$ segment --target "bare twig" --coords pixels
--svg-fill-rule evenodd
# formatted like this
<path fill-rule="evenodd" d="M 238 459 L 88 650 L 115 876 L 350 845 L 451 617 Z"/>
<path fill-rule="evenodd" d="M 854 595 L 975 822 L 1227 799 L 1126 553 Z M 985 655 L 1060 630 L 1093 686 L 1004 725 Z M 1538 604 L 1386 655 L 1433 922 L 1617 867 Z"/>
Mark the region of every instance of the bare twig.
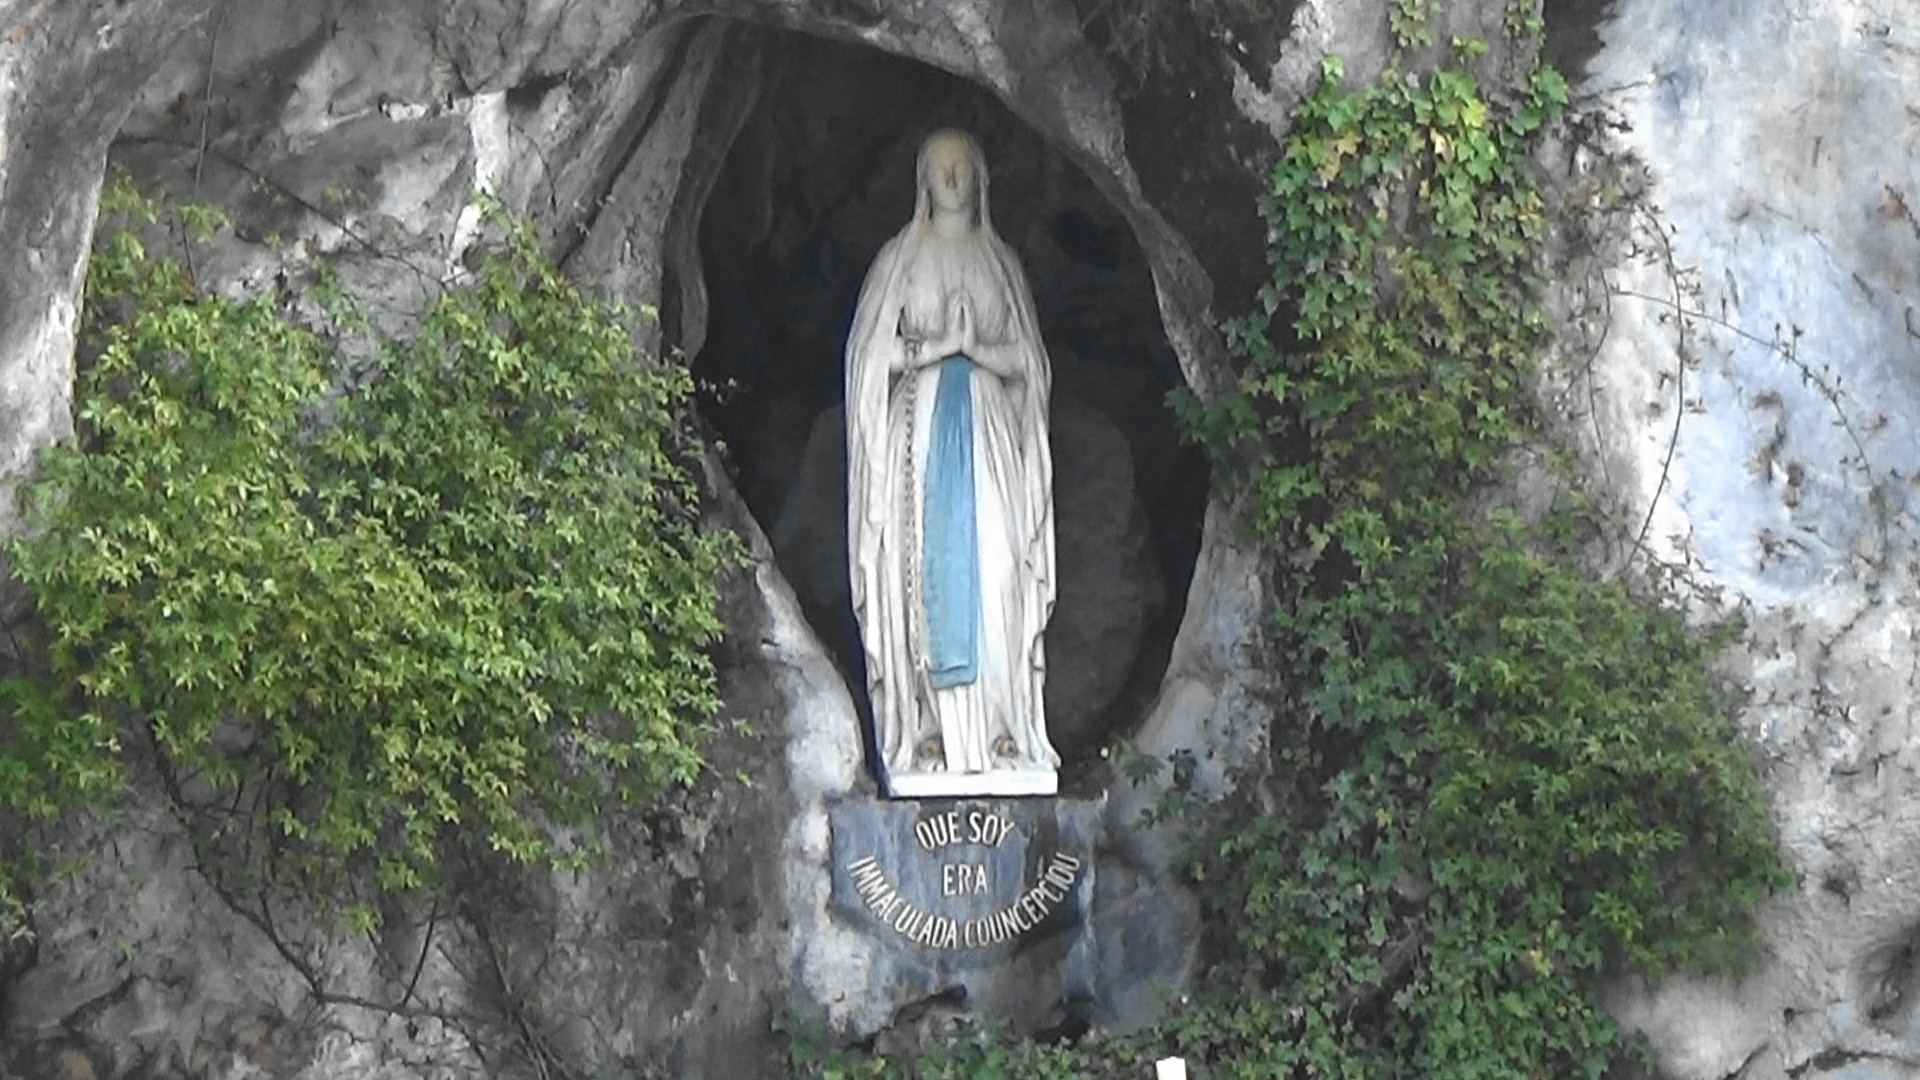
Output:
<path fill-rule="evenodd" d="M 213 104 L 213 93 L 218 39 L 228 10 L 223 3 L 218 9 L 210 26 L 207 56 L 207 70 L 203 90 L 202 113 L 200 120 L 199 143 L 193 174 L 193 192 L 197 198 L 200 191 L 203 171 L 208 146 L 210 121 Z"/>
<path fill-rule="evenodd" d="M 433 290 L 443 289 L 446 283 L 440 274 L 427 270 L 407 256 L 378 246 L 341 218 L 255 166 L 208 145 L 203 151 L 206 158 L 234 169 L 270 188 L 309 213 L 335 227 L 351 242 L 374 257 L 400 264 L 412 272 Z M 200 152 L 200 147 L 183 140 L 161 136 L 129 137 L 128 143 L 171 146 Z"/>
<path fill-rule="evenodd" d="M 1635 298 L 1670 307 L 1677 316 L 1705 321 L 1753 343 L 1763 346 L 1795 368 L 1807 383 L 1815 387 L 1833 408 L 1839 423 L 1858 451 L 1861 467 L 1871 482 L 1877 482 L 1863 439 L 1840 404 L 1841 391 L 1798 356 L 1796 348 L 1777 339 L 1763 338 L 1732 323 L 1700 310 L 1687 308 L 1669 299 L 1626 289 L 1614 288 L 1617 295 Z"/>
<path fill-rule="evenodd" d="M 440 898 L 436 894 L 431 906 L 418 957 L 405 991 L 401 999 L 399 1007 L 404 1009 L 412 1001 L 424 968 L 427 956 L 437 930 L 440 914 Z"/>
<path fill-rule="evenodd" d="M 1589 409 L 1589 419 L 1594 433 L 1596 450 L 1606 444 L 1599 417 L 1599 399 L 1596 372 L 1598 359 L 1610 339 L 1613 316 L 1613 291 L 1602 272 L 1594 275 L 1598 277 L 1602 287 L 1600 291 L 1604 305 L 1601 315 L 1601 328 L 1599 336 L 1588 356 L 1585 365 L 1585 377 Z M 1603 479 L 1611 486 L 1611 478 L 1605 454 L 1596 453 Z"/>
<path fill-rule="evenodd" d="M 487 957 L 495 983 L 499 990 L 499 1004 L 507 1019 L 516 1030 L 526 1056 L 543 1080 L 575 1080 L 574 1073 L 567 1068 L 561 1056 L 527 1015 L 513 986 L 492 935 L 481 920 L 472 918 L 471 923 Z"/>
<path fill-rule="evenodd" d="M 1670 472 L 1686 411 L 1684 378 L 1688 359 L 1687 341 L 1688 323 L 1681 297 L 1681 276 L 1669 237 L 1661 222 L 1652 213 L 1647 212 L 1655 234 L 1660 237 L 1664 258 L 1664 266 L 1673 285 L 1673 297 L 1670 302 L 1675 315 L 1677 331 L 1676 354 L 1676 406 L 1674 423 L 1662 463 L 1659 479 L 1634 543 L 1635 550 L 1644 551 L 1646 539 L 1656 512 L 1659 501 L 1670 478 Z M 1613 289 L 1609 285 L 1609 292 L 1618 292 L 1622 295 L 1636 295 Z"/>

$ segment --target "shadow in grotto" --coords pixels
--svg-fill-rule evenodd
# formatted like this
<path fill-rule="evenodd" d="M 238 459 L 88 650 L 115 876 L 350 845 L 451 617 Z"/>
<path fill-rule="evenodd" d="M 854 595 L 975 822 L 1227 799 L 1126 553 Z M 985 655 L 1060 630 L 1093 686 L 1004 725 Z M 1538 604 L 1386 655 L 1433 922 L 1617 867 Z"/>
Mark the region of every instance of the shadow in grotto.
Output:
<path fill-rule="evenodd" d="M 1181 441 L 1165 398 L 1182 377 L 1161 325 L 1150 271 L 1128 225 L 1080 171 L 988 92 L 937 69 L 860 47 L 784 33 L 766 54 L 762 95 L 729 152 L 701 216 L 699 238 L 711 306 L 705 344 L 693 363 L 705 414 L 723 438 L 734 480 L 768 537 L 811 622 L 836 657 L 865 714 L 865 683 L 847 584 L 843 348 L 864 275 L 879 249 L 911 216 L 914 157 L 925 134 L 949 125 L 972 131 L 987 153 L 995 225 L 1024 262 L 1053 368 L 1051 435 L 1054 458 L 1058 594 L 1048 633 L 1047 726 L 1065 761 L 1063 784 L 1089 778 L 1101 748 L 1136 725 L 1158 688 L 1191 579 L 1209 480 L 1203 455 Z"/>
<path fill-rule="evenodd" d="M 1598 28 L 1612 16 L 1615 0 L 1543 0 L 1542 17 L 1544 24 L 1542 58 L 1570 81 L 1576 83 L 1583 79 L 1587 65 L 1604 45 Z"/>

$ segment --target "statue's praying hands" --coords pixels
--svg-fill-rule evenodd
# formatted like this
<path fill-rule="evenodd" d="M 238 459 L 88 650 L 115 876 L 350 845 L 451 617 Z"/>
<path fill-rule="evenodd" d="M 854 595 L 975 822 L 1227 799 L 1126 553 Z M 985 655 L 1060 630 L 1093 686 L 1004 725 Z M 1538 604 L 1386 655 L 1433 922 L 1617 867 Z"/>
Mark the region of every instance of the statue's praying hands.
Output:
<path fill-rule="evenodd" d="M 951 356 L 960 355 L 971 359 L 978 346 L 977 332 L 974 326 L 970 300 L 964 291 L 956 290 L 947 297 L 944 331 L 938 338 L 920 343 L 909 361 L 910 366 L 916 368 L 936 364 Z"/>
<path fill-rule="evenodd" d="M 1005 380 L 1017 380 L 1023 377 L 1023 358 L 1019 352 L 1020 344 L 1010 331 L 1007 341 L 994 341 L 981 336 L 972 300 L 964 288 L 955 288 L 947 297 L 945 307 L 945 328 L 938 337 L 920 342 L 909 340 L 906 359 L 907 371 L 937 364 L 949 357 L 961 355 L 985 371 Z"/>

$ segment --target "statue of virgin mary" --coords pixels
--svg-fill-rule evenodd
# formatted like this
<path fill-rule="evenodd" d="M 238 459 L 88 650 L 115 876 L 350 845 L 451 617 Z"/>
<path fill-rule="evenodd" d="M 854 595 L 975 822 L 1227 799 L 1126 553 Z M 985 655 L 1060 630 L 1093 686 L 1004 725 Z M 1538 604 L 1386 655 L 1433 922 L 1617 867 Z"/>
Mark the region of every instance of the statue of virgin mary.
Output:
<path fill-rule="evenodd" d="M 1043 634 L 1055 601 L 1055 575 L 1048 417 L 1050 367 L 1021 265 L 992 227 L 984 156 L 971 136 L 950 129 L 928 137 L 917 157 L 915 215 L 881 250 L 866 276 L 846 351 L 846 410 L 849 470 L 848 536 L 853 606 L 860 625 L 883 782 L 892 797 L 1053 794 L 1059 760 L 1045 733 Z"/>

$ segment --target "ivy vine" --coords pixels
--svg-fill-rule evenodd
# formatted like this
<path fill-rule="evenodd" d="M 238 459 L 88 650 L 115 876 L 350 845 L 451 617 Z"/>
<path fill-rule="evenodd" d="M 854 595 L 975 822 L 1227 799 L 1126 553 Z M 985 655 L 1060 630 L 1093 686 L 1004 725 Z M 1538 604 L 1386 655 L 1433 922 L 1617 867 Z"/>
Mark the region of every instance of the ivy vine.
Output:
<path fill-rule="evenodd" d="M 1191 416 L 1211 446 L 1247 452 L 1254 516 L 1300 570 L 1276 620 L 1301 725 L 1274 734 L 1296 813 L 1230 829 L 1198 863 L 1212 902 L 1236 915 L 1231 946 L 1253 959 L 1199 1040 L 1221 1046 L 1221 1075 L 1600 1076 L 1626 1047 L 1590 992 L 1604 972 L 1726 962 L 1739 955 L 1757 901 L 1788 882 L 1751 755 L 1731 719 L 1735 700 L 1707 672 L 1733 626 L 1690 627 L 1661 579 L 1596 580 L 1583 561 L 1589 540 L 1610 527 L 1567 469 L 1544 512 L 1517 505 L 1517 459 L 1552 443 L 1529 393 L 1548 329 L 1534 302 L 1547 214 L 1527 161 L 1534 136 L 1566 106 L 1567 87 L 1549 68 L 1536 69 L 1507 103 L 1490 98 L 1465 66 L 1418 76 L 1391 69 L 1374 85 L 1346 91 L 1336 60 L 1296 116 L 1264 204 L 1275 274 L 1262 295 L 1264 314 L 1232 329 L 1249 366 L 1237 395 Z"/>

